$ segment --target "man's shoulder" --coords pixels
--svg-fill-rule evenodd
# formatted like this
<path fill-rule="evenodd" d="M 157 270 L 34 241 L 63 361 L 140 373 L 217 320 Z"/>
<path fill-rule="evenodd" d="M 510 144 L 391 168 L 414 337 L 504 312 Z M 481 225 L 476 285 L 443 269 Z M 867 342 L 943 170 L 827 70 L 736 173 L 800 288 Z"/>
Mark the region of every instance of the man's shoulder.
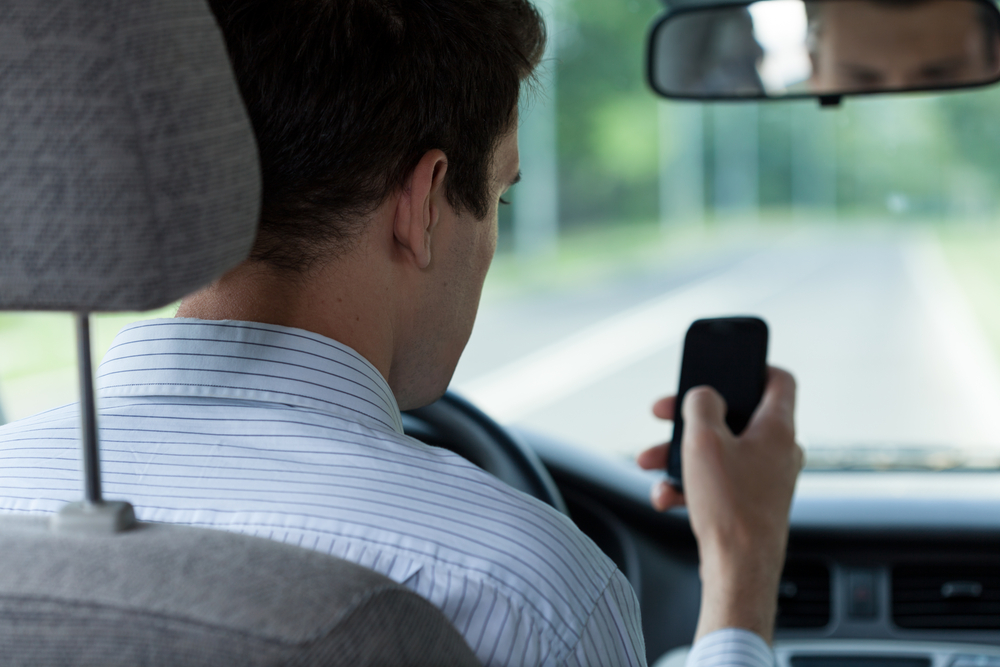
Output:
<path fill-rule="evenodd" d="M 521 563 L 559 563 L 565 571 L 574 575 L 583 570 L 595 575 L 594 582 L 601 581 L 603 586 L 616 568 L 612 562 L 580 531 L 570 518 L 546 503 L 514 488 L 452 451 L 427 444 L 410 436 L 383 432 L 380 437 L 383 450 L 394 463 L 408 469 L 416 484 L 424 484 L 433 495 L 424 500 L 446 508 L 455 521 L 467 524 L 477 532 L 492 533 L 493 539 L 483 540 L 482 545 L 491 558 L 502 558 L 507 555 Z"/>
<path fill-rule="evenodd" d="M 453 452 L 428 445 L 409 437 L 396 435 L 395 440 L 420 462 L 421 467 L 433 480 L 436 498 L 430 499 L 429 514 L 436 514 L 447 508 L 440 518 L 455 539 L 441 555 L 446 567 L 455 567 L 465 576 L 493 587 L 523 613 L 533 616 L 540 626 L 546 626 L 568 646 L 578 639 L 608 588 L 622 577 L 616 565 L 565 515 L 546 503 L 515 489 Z"/>
<path fill-rule="evenodd" d="M 267 534 L 272 528 L 315 533 L 422 563 L 439 586 L 465 579 L 502 597 L 567 641 L 578 634 L 616 573 L 616 566 L 565 516 L 548 505 L 513 488 L 453 452 L 426 444 L 396 431 L 296 407 L 257 404 L 231 400 L 151 397 L 105 399 L 101 409 L 102 452 L 107 492 L 131 500 L 144 520 L 190 522 Z M 68 406 L 0 428 L 0 457 L 23 456 L 25 466 L 52 465 L 54 452 L 64 468 L 68 486 L 58 499 L 78 493 L 77 406 Z M 26 480 L 17 507 L 36 492 Z M 9 490 L 11 470 L 1 475 Z"/>
<path fill-rule="evenodd" d="M 33 415 L 0 425 L 0 442 L 17 442 L 42 441 L 56 437 L 68 430 L 75 430 L 71 437 L 76 438 L 79 427 L 79 408 L 78 404 L 73 403 L 46 410 Z"/>
<path fill-rule="evenodd" d="M 271 477 L 275 505 L 293 483 L 301 488 L 341 488 L 357 490 L 354 507 L 372 509 L 377 505 L 411 516 L 415 522 L 433 524 L 433 533 L 447 546 L 463 552 L 465 562 L 482 559 L 512 565 L 516 563 L 560 581 L 563 576 L 549 571 L 553 562 L 574 579 L 585 570 L 593 581 L 607 581 L 615 567 L 569 518 L 548 505 L 513 488 L 453 452 L 427 444 L 396 431 L 304 409 L 231 400 L 152 397 L 104 399 L 100 417 L 102 457 L 108 462 L 105 473 L 110 483 L 140 467 L 146 480 L 158 475 L 163 461 L 174 467 L 213 467 L 220 482 L 248 472 L 248 468 L 263 465 L 277 468 Z M 74 403 L 0 427 L 0 457 L 21 456 L 28 464 L 55 455 L 76 467 L 79 408 Z M 329 502 L 324 514 L 333 516 L 334 504 Z M 164 483 L 174 482 L 164 471 Z M 376 529 L 394 522 L 382 522 Z"/>
<path fill-rule="evenodd" d="M 0 426 L 0 511 L 55 511 L 65 502 L 78 500 L 82 493 L 80 471 L 80 436 L 79 409 L 75 403 L 50 410 Z"/>
<path fill-rule="evenodd" d="M 578 632 L 616 574 L 617 566 L 566 516 L 549 505 L 514 488 L 455 453 L 391 430 L 307 415 L 301 410 L 292 411 L 302 423 L 288 433 L 311 434 L 313 419 L 335 430 L 330 433 L 332 446 L 315 460 L 333 465 L 326 469 L 331 483 L 359 489 L 352 500 L 353 519 L 369 524 L 358 535 L 396 549 L 405 549 L 418 560 L 430 563 L 439 574 L 448 572 L 488 585 L 526 611 L 531 610 L 547 623 L 566 624 L 558 633 L 564 637 Z"/>

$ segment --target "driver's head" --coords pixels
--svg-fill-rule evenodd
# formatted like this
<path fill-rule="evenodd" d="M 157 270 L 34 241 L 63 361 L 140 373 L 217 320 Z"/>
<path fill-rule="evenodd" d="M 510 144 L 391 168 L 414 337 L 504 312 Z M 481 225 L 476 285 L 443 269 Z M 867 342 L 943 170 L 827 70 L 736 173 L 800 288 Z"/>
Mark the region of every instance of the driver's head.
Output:
<path fill-rule="evenodd" d="M 544 45 L 544 26 L 531 4 L 523 0 L 209 0 L 225 36 L 258 141 L 264 186 L 261 225 L 254 256 L 282 268 L 298 272 L 349 247 L 362 219 L 402 183 L 426 150 L 438 148 L 448 155 L 448 194 L 454 206 L 484 219 L 489 213 L 488 180 L 491 159 L 501 137 L 515 127 L 520 84 L 535 68 Z"/>
<path fill-rule="evenodd" d="M 403 409 L 430 402 L 444 391 L 471 331 L 485 274 L 496 245 L 497 200 L 519 175 L 516 134 L 519 91 L 541 58 L 545 40 L 544 22 L 528 0 L 209 0 L 226 40 L 257 139 L 263 175 L 263 199 L 259 234 L 249 262 L 212 287 L 186 301 L 182 312 L 196 317 L 250 319 L 308 329 L 351 345 L 383 372 Z"/>
<path fill-rule="evenodd" d="M 980 3 L 969 0 L 824 0 L 806 3 L 810 33 L 810 54 L 814 64 L 810 85 L 815 92 L 858 91 L 881 89 L 892 90 L 944 86 L 987 81 L 995 77 L 998 70 L 998 30 L 993 13 Z"/>

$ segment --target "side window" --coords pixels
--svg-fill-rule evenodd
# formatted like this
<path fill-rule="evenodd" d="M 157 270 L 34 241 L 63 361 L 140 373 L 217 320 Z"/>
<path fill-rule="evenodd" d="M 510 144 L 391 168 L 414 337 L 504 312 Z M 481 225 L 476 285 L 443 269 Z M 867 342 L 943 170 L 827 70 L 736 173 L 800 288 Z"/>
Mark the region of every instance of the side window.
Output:
<path fill-rule="evenodd" d="M 17 420 L 45 410 L 79 400 L 74 324 L 71 315 L 62 313 L 34 313 L 0 312 L 0 423 Z M 92 327 L 93 358 L 96 367 L 121 327 L 132 321 L 156 317 L 172 317 L 177 308 L 173 306 L 147 313 L 101 314 L 93 316 Z"/>

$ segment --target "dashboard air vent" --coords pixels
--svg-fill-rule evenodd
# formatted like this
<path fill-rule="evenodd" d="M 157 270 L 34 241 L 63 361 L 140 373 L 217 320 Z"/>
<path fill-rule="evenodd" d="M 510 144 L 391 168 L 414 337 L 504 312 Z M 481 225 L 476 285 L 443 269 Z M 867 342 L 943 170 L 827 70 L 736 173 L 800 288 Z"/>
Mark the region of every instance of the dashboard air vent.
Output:
<path fill-rule="evenodd" d="M 925 629 L 968 629 L 973 630 L 1000 629 L 1000 564 L 948 562 L 916 565 L 900 565 L 893 568 L 892 591 L 892 613 L 895 624 L 902 628 Z"/>
<path fill-rule="evenodd" d="M 824 627 L 830 623 L 830 571 L 824 562 L 810 560 L 787 561 L 784 569 L 779 590 L 777 627 L 787 629 Z"/>

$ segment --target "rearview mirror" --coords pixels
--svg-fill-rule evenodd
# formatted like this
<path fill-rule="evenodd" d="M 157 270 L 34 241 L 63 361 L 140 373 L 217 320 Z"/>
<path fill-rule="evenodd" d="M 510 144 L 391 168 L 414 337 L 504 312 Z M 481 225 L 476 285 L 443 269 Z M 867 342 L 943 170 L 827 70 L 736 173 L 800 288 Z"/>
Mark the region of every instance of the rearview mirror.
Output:
<path fill-rule="evenodd" d="M 843 95 L 966 88 L 1000 81 L 1000 13 L 994 4 L 979 0 L 761 0 L 738 4 L 684 6 L 661 17 L 654 26 L 649 41 L 649 79 L 654 90 L 665 97 L 710 100 L 816 97 L 825 102 L 836 102 Z"/>

